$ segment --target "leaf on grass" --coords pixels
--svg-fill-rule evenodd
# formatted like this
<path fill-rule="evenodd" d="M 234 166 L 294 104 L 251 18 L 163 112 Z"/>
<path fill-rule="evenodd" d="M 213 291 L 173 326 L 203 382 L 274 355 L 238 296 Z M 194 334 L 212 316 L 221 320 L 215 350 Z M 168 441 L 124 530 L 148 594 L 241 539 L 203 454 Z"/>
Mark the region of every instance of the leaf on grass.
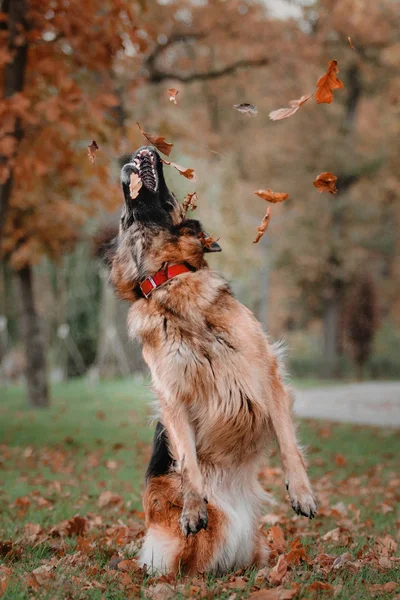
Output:
<path fill-rule="evenodd" d="M 261 189 L 257 191 L 253 192 L 261 198 L 269 202 L 273 203 L 277 203 L 281 202 L 285 200 L 289 197 L 289 194 L 285 193 L 276 193 L 272 191 L 269 187 L 266 191 Z"/>
<path fill-rule="evenodd" d="M 174 162 L 161 159 L 163 163 L 176 169 L 181 175 L 190 180 L 196 181 L 196 175 L 194 169 L 188 168 L 186 168 L 175 163 Z"/>
<path fill-rule="evenodd" d="M 197 207 L 197 203 L 198 199 L 196 191 L 192 193 L 188 193 L 186 197 L 184 198 L 183 203 L 183 212 L 184 218 L 186 215 L 188 210 L 194 211 Z"/>
<path fill-rule="evenodd" d="M 271 211 L 269 207 L 266 214 L 262 220 L 260 226 L 257 227 L 258 232 L 256 238 L 253 242 L 253 244 L 255 244 L 259 242 L 259 241 L 265 233 L 268 227 L 270 220 L 271 215 Z"/>
<path fill-rule="evenodd" d="M 278 559 L 277 563 L 271 570 L 268 577 L 268 580 L 271 585 L 277 585 L 281 584 L 283 579 L 286 575 L 288 567 L 288 564 L 286 560 L 285 555 L 281 554 Z"/>
<path fill-rule="evenodd" d="M 80 515 L 75 515 L 72 519 L 68 520 L 67 524 L 68 522 L 66 533 L 67 536 L 70 537 L 73 535 L 79 536 L 83 536 L 85 534 L 88 524 L 87 520 L 83 517 L 78 516 Z"/>
<path fill-rule="evenodd" d="M 95 154 L 99 149 L 98 145 L 94 139 L 89 146 L 88 144 L 88 155 L 90 159 L 92 162 L 93 164 L 95 161 Z"/>
<path fill-rule="evenodd" d="M 169 99 L 169 101 L 177 105 L 177 101 L 176 98 L 179 93 L 179 90 L 173 88 L 169 88 L 171 89 L 168 89 Z"/>
<path fill-rule="evenodd" d="M 274 589 L 263 589 L 259 591 L 253 593 L 248 597 L 252 600 L 291 600 L 297 596 L 300 590 L 300 585 L 297 583 L 293 583 L 291 589 L 285 589 L 281 586 Z"/>
<path fill-rule="evenodd" d="M 234 108 L 238 111 L 249 116 L 256 115 L 258 114 L 258 110 L 257 110 L 256 106 L 248 103 L 239 103 L 241 104 L 237 104 L 233 105 L 233 109 Z"/>
<path fill-rule="evenodd" d="M 356 50 L 355 46 L 354 46 L 351 38 L 350 36 L 346 39 L 348 39 L 349 45 L 351 49 Z"/>
<path fill-rule="evenodd" d="M 286 551 L 286 546 L 285 542 L 283 529 L 278 525 L 272 525 L 268 531 L 268 541 L 270 541 L 274 549 L 280 554 L 285 553 Z"/>
<path fill-rule="evenodd" d="M 337 60 L 331 60 L 328 65 L 328 68 L 326 73 L 318 79 L 317 84 L 317 91 L 315 92 L 315 96 L 317 103 L 331 103 L 333 100 L 333 89 L 339 89 L 344 87 L 343 83 L 336 75 L 339 71 L 337 63 Z"/>
<path fill-rule="evenodd" d="M 0 565 L 0 597 L 4 595 L 10 582 L 12 574 L 12 568 L 8 567 L 4 565 Z"/>
<path fill-rule="evenodd" d="M 101 508 L 107 507 L 120 504 L 124 503 L 122 497 L 115 494 L 108 490 L 104 490 L 100 495 L 97 502 L 97 505 Z"/>
<path fill-rule="evenodd" d="M 336 185 L 337 177 L 330 172 L 323 172 L 314 180 L 313 185 L 317 188 L 319 192 L 328 192 L 335 195 L 338 191 Z"/>
<path fill-rule="evenodd" d="M 161 152 L 168 156 L 169 156 L 173 148 L 173 144 L 166 142 L 165 137 L 156 135 L 149 134 L 143 130 L 137 121 L 137 126 L 146 139 L 153 145 Z"/>
<path fill-rule="evenodd" d="M 138 175 L 136 173 L 132 172 L 130 178 L 130 187 L 129 185 L 130 195 L 131 199 L 135 199 L 137 197 L 142 186 L 142 181 Z"/>
<path fill-rule="evenodd" d="M 319 593 L 321 591 L 333 591 L 334 587 L 330 584 L 323 582 L 316 580 L 318 581 L 315 581 L 311 584 L 307 586 L 307 592 L 315 593 Z"/>
<path fill-rule="evenodd" d="M 312 560 L 308 556 L 305 549 L 301 543 L 300 538 L 295 538 L 290 545 L 290 550 L 288 554 L 286 554 L 286 560 L 289 565 L 299 565 L 302 561 L 312 565 Z"/>
<path fill-rule="evenodd" d="M 387 582 L 384 584 L 372 584 L 368 586 L 368 589 L 371 595 L 374 596 L 378 594 L 384 593 L 385 594 L 390 594 L 395 591 L 398 586 L 398 583 L 394 581 L 389 581 L 391 582 Z"/>
<path fill-rule="evenodd" d="M 300 107 L 312 97 L 312 95 L 304 95 L 299 99 L 290 101 L 289 104 L 290 106 L 288 108 L 284 108 L 278 109 L 269 113 L 269 118 L 274 121 L 284 119 L 290 117 L 296 113 Z"/>

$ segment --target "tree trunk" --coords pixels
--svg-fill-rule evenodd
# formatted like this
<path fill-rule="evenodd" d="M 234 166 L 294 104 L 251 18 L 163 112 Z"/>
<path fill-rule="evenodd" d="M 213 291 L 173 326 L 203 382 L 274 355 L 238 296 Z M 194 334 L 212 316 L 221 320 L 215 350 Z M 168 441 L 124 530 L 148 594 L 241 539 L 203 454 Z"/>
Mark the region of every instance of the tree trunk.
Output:
<path fill-rule="evenodd" d="M 21 34 L 21 27 L 23 33 L 27 28 L 27 24 L 25 20 L 26 10 L 25 0 L 4 0 L 1 4 L 1 10 L 8 15 L 8 29 L 9 33 L 8 48 L 14 59 L 7 64 L 4 70 L 4 90 L 3 97 L 7 98 L 18 92 L 23 91 L 28 48 L 28 44 L 26 42 L 21 45 L 15 45 L 15 38 Z M 13 174 L 11 172 L 7 180 L 2 184 L 0 184 L 0 243 L 7 215 L 13 184 Z M 22 137 L 22 131 L 19 119 L 16 119 L 13 135 L 20 141 Z M 7 157 L 0 156 L 0 162 L 7 162 Z"/>
<path fill-rule="evenodd" d="M 29 403 L 35 407 L 45 407 L 49 405 L 49 394 L 48 390 L 47 379 L 44 338 L 39 315 L 37 313 L 34 301 L 32 274 L 32 269 L 30 265 L 16 272 L 20 283 L 21 296 L 23 312 L 23 334 L 25 346 L 26 358 L 26 377 Z"/>

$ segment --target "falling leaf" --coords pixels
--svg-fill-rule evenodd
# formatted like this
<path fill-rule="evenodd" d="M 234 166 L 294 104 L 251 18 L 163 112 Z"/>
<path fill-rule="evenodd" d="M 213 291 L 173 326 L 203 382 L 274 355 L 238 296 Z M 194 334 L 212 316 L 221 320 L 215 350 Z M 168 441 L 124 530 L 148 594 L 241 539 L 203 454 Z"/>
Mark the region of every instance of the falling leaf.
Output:
<path fill-rule="evenodd" d="M 132 172 L 130 178 L 130 187 L 129 185 L 130 195 L 131 199 L 135 199 L 137 197 L 142 186 L 142 181 L 138 175 L 136 173 Z"/>
<path fill-rule="evenodd" d="M 175 103 L 173 104 L 177 105 L 177 101 L 176 98 L 179 93 L 179 90 L 173 88 L 169 88 L 171 89 L 168 89 L 169 99 L 169 101 Z"/>
<path fill-rule="evenodd" d="M 314 180 L 313 185 L 317 188 L 319 192 L 328 192 L 335 195 L 338 191 L 336 185 L 337 177 L 330 172 L 323 172 Z"/>
<path fill-rule="evenodd" d="M 248 103 L 240 103 L 242 104 L 237 104 L 233 105 L 233 109 L 234 108 L 238 111 L 249 116 L 256 115 L 258 114 L 258 110 L 257 110 L 256 106 L 253 105 Z"/>
<path fill-rule="evenodd" d="M 269 207 L 266 214 L 262 220 L 260 226 L 257 227 L 258 232 L 256 238 L 253 242 L 253 244 L 254 244 L 258 243 L 261 238 L 265 233 L 268 227 L 270 219 L 271 213 L 271 211 Z"/>
<path fill-rule="evenodd" d="M 276 193 L 272 191 L 269 187 L 266 191 L 261 189 L 257 191 L 253 192 L 261 198 L 269 202 L 273 203 L 277 203 L 281 202 L 285 200 L 289 197 L 289 194 L 285 193 Z"/>
<path fill-rule="evenodd" d="M 173 162 L 162 159 L 161 159 L 163 163 L 174 168 L 183 176 L 190 180 L 196 181 L 196 175 L 194 169 L 188 168 L 186 168 L 177 164 Z"/>
<path fill-rule="evenodd" d="M 95 161 L 95 154 L 99 149 L 98 145 L 94 139 L 88 147 L 88 155 L 90 159 L 92 162 L 93 164 Z"/>
<path fill-rule="evenodd" d="M 344 87 L 343 83 L 336 75 L 339 71 L 337 64 L 337 60 L 331 60 L 328 65 L 328 68 L 326 73 L 318 79 L 317 84 L 317 90 L 315 96 L 317 103 L 331 103 L 333 100 L 333 89 L 339 89 Z"/>
<path fill-rule="evenodd" d="M 348 39 L 349 45 L 351 49 L 356 50 L 355 46 L 354 46 L 351 38 L 350 36 L 346 39 Z"/>
<path fill-rule="evenodd" d="M 188 210 L 194 211 L 197 207 L 197 203 L 198 199 L 196 191 L 192 193 L 188 193 L 186 197 L 184 198 L 183 203 L 183 216 L 185 217 L 187 213 Z"/>
<path fill-rule="evenodd" d="M 154 135 L 147 133 L 143 130 L 137 121 L 137 126 L 146 139 L 153 145 L 161 152 L 168 156 L 169 156 L 172 150 L 173 144 L 166 142 L 165 137 L 161 136 Z"/>
<path fill-rule="evenodd" d="M 289 117 L 295 114 L 302 105 L 310 99 L 313 95 L 303 95 L 300 99 L 289 101 L 289 108 L 284 108 L 278 109 L 269 113 L 269 118 L 274 121 L 284 119 Z"/>
<path fill-rule="evenodd" d="M 277 585 L 281 584 L 283 579 L 286 575 L 288 567 L 288 564 L 286 560 L 285 555 L 281 554 L 278 559 L 277 563 L 269 573 L 268 580 L 271 585 Z"/>
<path fill-rule="evenodd" d="M 219 242 L 217 241 L 221 238 L 213 238 L 212 236 L 208 236 L 204 231 L 199 234 L 199 238 L 204 248 L 211 248 L 214 243 Z"/>

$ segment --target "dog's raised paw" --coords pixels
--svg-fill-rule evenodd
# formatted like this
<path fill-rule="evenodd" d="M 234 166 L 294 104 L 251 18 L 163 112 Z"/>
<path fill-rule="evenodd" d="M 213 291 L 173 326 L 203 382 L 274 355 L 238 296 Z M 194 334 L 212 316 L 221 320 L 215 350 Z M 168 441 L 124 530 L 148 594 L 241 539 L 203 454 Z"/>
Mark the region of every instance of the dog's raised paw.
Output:
<path fill-rule="evenodd" d="M 311 519 L 314 518 L 317 513 L 317 503 L 315 498 L 311 491 L 305 491 L 301 493 L 294 493 L 289 484 L 287 488 L 289 492 L 290 502 L 293 509 L 298 515 L 301 515 Z"/>
<path fill-rule="evenodd" d="M 202 529 L 206 529 L 208 522 L 208 516 L 206 504 L 206 500 L 200 497 L 195 497 L 191 493 L 190 496 L 185 500 L 180 519 L 180 523 L 182 531 L 187 538 L 191 533 L 194 534 L 198 533 Z"/>

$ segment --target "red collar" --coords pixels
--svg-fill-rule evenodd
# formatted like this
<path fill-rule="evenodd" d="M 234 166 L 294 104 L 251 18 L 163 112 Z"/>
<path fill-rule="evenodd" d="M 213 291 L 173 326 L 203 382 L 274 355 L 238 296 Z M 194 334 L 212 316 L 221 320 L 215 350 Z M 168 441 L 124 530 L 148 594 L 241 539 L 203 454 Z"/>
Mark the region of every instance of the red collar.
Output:
<path fill-rule="evenodd" d="M 152 276 L 147 278 L 140 283 L 139 286 L 145 298 L 149 298 L 149 297 L 154 290 L 176 276 L 188 272 L 193 272 L 184 264 L 177 264 L 169 266 L 167 262 L 161 269 Z"/>

